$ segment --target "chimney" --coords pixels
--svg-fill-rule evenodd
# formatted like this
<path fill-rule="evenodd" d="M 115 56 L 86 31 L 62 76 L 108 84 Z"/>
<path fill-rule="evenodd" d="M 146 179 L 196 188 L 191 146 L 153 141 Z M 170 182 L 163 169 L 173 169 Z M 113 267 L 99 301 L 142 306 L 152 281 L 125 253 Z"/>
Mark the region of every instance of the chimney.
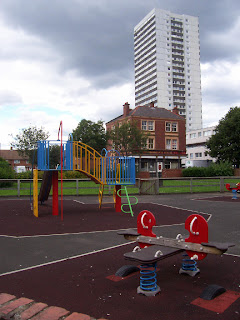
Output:
<path fill-rule="evenodd" d="M 130 108 L 129 107 L 130 105 L 127 101 L 123 106 L 123 116 L 125 117 L 129 115 Z"/>
<path fill-rule="evenodd" d="M 172 113 L 179 115 L 179 111 L 177 106 L 176 106 L 172 109 Z"/>

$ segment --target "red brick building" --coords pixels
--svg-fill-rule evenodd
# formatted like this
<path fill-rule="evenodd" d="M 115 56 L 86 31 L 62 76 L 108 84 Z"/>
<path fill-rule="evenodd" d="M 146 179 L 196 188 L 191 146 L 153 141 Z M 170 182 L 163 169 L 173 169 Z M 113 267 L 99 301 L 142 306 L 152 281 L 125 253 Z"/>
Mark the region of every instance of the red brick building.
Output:
<path fill-rule="evenodd" d="M 15 150 L 0 150 L 0 157 L 7 161 L 15 171 L 17 171 L 17 167 L 25 168 L 24 171 L 26 170 L 27 171 L 33 168 L 32 167 L 32 166 L 28 159 L 28 157 L 17 154 L 19 153 Z"/>
<path fill-rule="evenodd" d="M 163 169 L 179 169 L 181 166 L 181 160 L 186 154 L 186 138 L 185 119 L 179 115 L 177 109 L 175 109 L 171 112 L 163 108 L 156 108 L 153 104 L 150 106 L 139 106 L 132 110 L 127 102 L 123 105 L 123 114 L 120 116 L 106 123 L 107 130 L 111 130 L 117 124 L 121 125 L 124 121 L 136 122 L 139 128 L 148 134 L 147 143 L 147 149 L 141 156 L 137 155 L 134 155 L 139 172 L 149 172 L 152 177 L 160 176 L 159 172 Z"/>

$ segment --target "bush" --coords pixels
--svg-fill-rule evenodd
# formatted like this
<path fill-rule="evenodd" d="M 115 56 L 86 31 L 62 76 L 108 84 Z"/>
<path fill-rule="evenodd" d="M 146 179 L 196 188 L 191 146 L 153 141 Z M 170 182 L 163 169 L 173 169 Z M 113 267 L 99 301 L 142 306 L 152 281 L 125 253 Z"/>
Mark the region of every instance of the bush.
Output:
<path fill-rule="evenodd" d="M 32 179 L 32 171 L 30 170 L 28 171 L 19 173 L 15 173 L 16 180 L 17 179 Z"/>
<path fill-rule="evenodd" d="M 85 179 L 88 177 L 82 173 L 78 171 L 63 171 L 63 179 Z M 61 177 L 61 173 L 59 170 L 59 178 Z"/>
<path fill-rule="evenodd" d="M 205 177 L 206 175 L 206 168 L 202 167 L 190 167 L 182 170 L 183 177 Z"/>
<path fill-rule="evenodd" d="M 67 171 L 63 170 L 63 179 L 83 179 L 88 178 L 83 173 L 76 171 Z M 15 173 L 15 178 L 18 179 L 32 179 L 32 170 L 20 173 Z M 44 172 L 45 171 L 38 171 L 38 179 L 42 179 Z M 61 172 L 59 169 L 58 174 L 59 180 L 61 177 Z"/>
<path fill-rule="evenodd" d="M 211 167 L 206 168 L 206 172 L 207 176 L 230 176 L 234 175 L 234 170 L 231 163 L 227 162 L 221 162 L 219 163 L 215 163 L 210 166 Z"/>
<path fill-rule="evenodd" d="M 232 176 L 234 173 L 231 163 L 227 162 L 222 162 L 218 163 L 214 163 L 212 164 L 208 167 L 190 167 L 182 170 L 182 173 L 184 177 L 205 177 L 224 176 Z"/>
<path fill-rule="evenodd" d="M 14 171 L 11 167 L 7 161 L 0 157 L 0 179 L 14 179 Z M 0 188 L 6 187 L 10 187 L 14 184 L 11 182 L 0 182 Z"/>

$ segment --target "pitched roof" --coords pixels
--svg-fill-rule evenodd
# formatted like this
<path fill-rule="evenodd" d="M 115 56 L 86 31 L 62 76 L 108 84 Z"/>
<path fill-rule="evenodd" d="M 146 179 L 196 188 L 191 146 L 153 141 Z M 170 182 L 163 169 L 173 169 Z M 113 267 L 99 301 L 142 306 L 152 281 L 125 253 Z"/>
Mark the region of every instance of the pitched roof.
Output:
<path fill-rule="evenodd" d="M 28 157 L 23 155 L 19 155 L 17 150 L 0 150 L 0 157 L 6 160 L 23 160 L 28 159 Z"/>
<path fill-rule="evenodd" d="M 139 106 L 132 110 L 130 109 L 129 115 L 128 116 L 138 117 L 155 118 L 165 119 L 180 120 L 185 120 L 185 118 L 172 112 L 171 111 L 164 108 L 153 107 L 147 106 Z M 108 123 L 109 123 L 118 119 L 120 120 L 121 119 L 125 117 L 122 115 L 119 116 L 107 122 Z"/>
<path fill-rule="evenodd" d="M 183 117 L 172 112 L 164 108 L 153 107 L 145 106 L 138 106 L 132 111 L 131 111 L 129 115 L 134 116 L 146 117 L 155 118 L 169 119 L 180 120 L 184 120 L 184 118 Z"/>

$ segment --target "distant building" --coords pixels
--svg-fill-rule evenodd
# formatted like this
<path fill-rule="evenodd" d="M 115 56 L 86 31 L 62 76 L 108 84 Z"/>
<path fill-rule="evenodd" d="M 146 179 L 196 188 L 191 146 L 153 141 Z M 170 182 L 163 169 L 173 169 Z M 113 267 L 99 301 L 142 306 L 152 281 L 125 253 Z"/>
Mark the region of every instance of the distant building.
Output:
<path fill-rule="evenodd" d="M 138 154 L 133 154 L 136 160 L 136 162 L 139 172 L 145 172 L 150 174 L 145 176 L 149 176 L 153 177 L 160 176 L 162 169 L 180 169 L 181 165 L 181 159 L 186 156 L 185 120 L 182 116 L 178 115 L 178 112 L 175 108 L 172 112 L 163 108 L 156 108 L 153 103 L 151 106 L 139 106 L 132 110 L 127 102 L 123 105 L 123 114 L 116 118 L 106 123 L 107 130 L 113 129 L 117 124 L 120 125 L 124 122 L 136 122 L 139 129 L 149 134 L 147 141 L 147 149 L 141 156 Z"/>
<path fill-rule="evenodd" d="M 32 166 L 30 162 L 29 161 L 27 156 L 19 155 L 17 151 L 15 150 L 0 150 L 0 157 L 6 160 L 16 172 L 20 172 L 27 171 L 32 169 Z"/>
<path fill-rule="evenodd" d="M 162 9 L 153 9 L 134 27 L 134 49 L 135 71 L 135 105 L 148 105 L 153 101 L 155 106 L 171 110 L 175 107 L 179 109 L 179 114 L 186 118 L 186 125 L 187 131 L 194 130 L 202 128 L 202 107 L 201 84 L 200 57 L 199 22 L 199 18 L 187 15 L 176 14 Z"/>
<path fill-rule="evenodd" d="M 214 134 L 215 126 L 211 127 L 205 128 L 198 130 L 190 131 L 186 133 L 186 148 L 187 158 L 183 159 L 182 161 L 182 165 L 186 167 L 191 167 L 195 166 L 202 167 L 206 167 L 210 165 L 211 163 L 216 161 L 216 159 L 215 158 L 211 158 L 207 153 L 206 145 L 206 141 Z"/>

